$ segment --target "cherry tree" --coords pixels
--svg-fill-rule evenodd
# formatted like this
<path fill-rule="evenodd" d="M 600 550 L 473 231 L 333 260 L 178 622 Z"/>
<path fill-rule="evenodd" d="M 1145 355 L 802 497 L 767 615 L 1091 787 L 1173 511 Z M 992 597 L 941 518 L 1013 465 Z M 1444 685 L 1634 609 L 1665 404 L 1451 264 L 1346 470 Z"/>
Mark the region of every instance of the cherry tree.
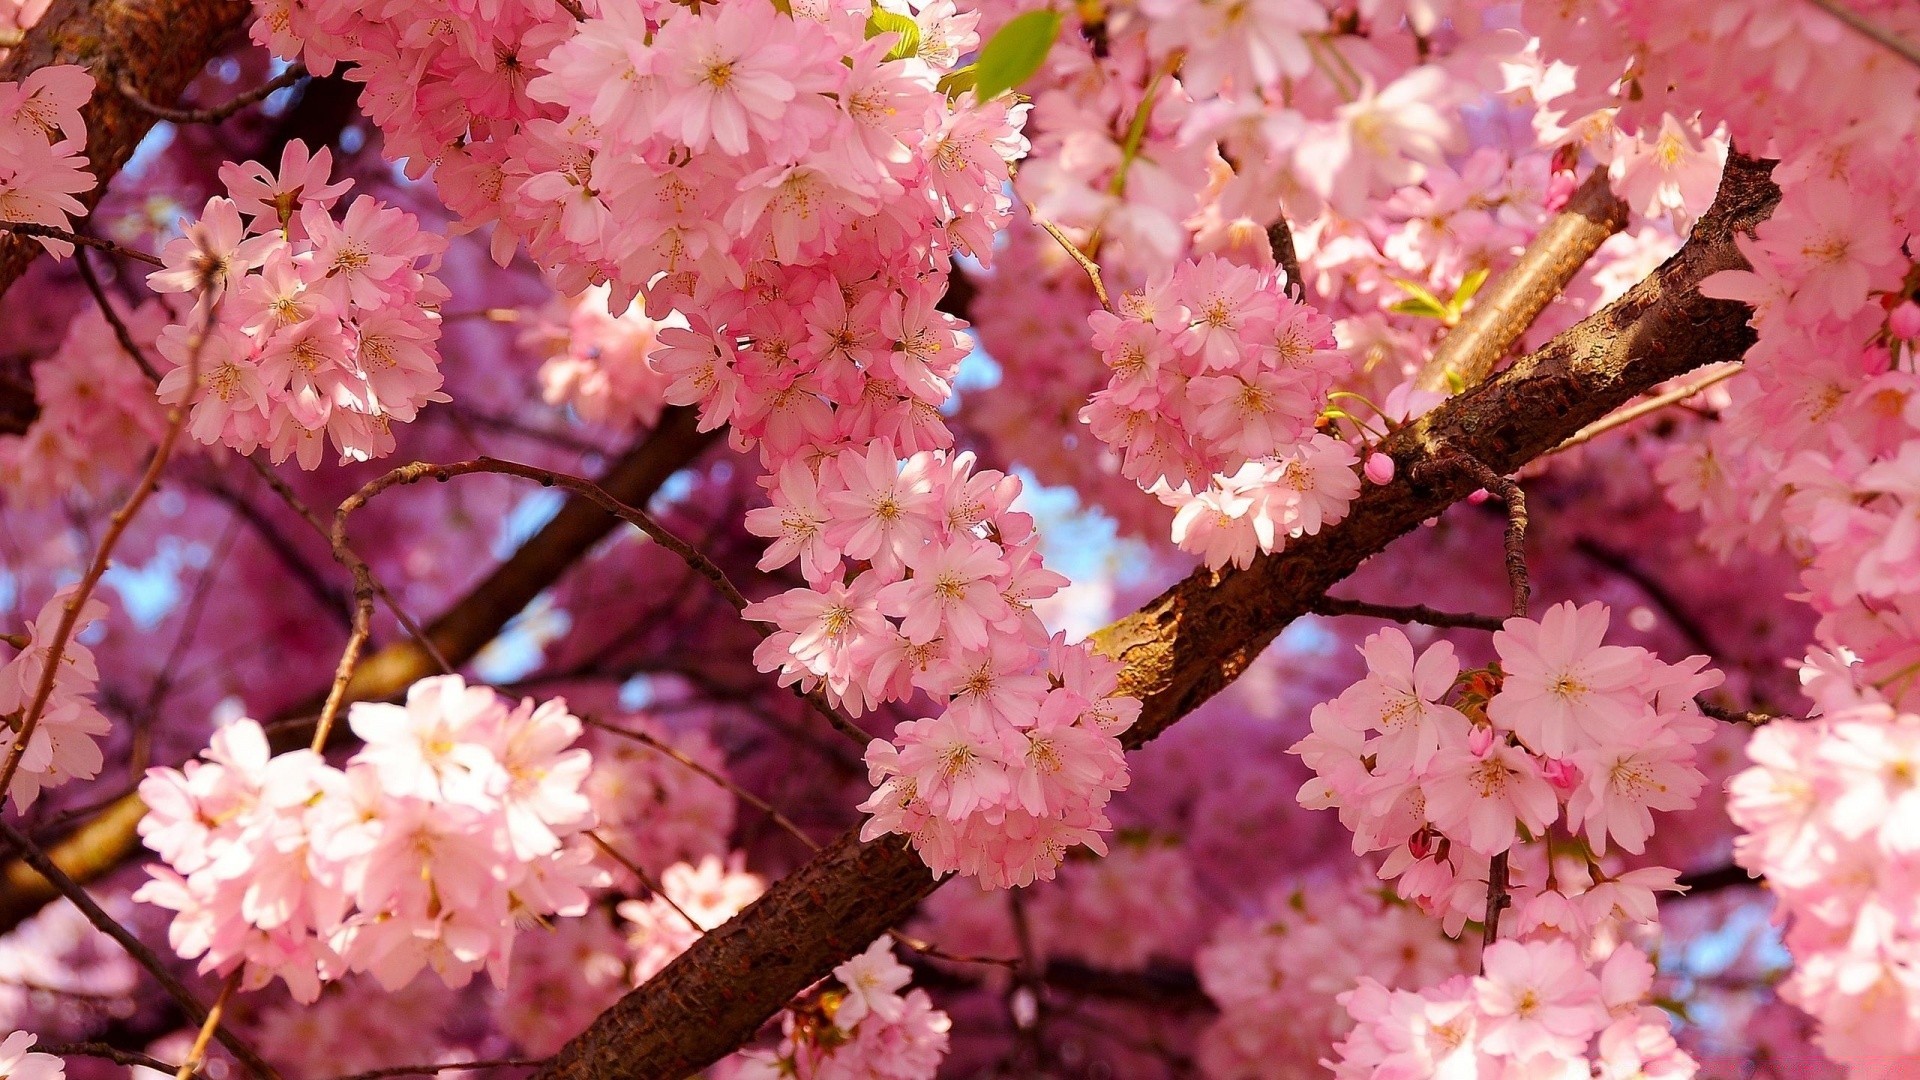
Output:
<path fill-rule="evenodd" d="M 0 641 L 0 1077 L 164 1076 L 923 1080 L 937 1076 L 1245 1080 L 1880 1080 L 1920 1070 L 1920 248 L 1920 9 L 1899 0 L 255 0 L 0 0 Z"/>

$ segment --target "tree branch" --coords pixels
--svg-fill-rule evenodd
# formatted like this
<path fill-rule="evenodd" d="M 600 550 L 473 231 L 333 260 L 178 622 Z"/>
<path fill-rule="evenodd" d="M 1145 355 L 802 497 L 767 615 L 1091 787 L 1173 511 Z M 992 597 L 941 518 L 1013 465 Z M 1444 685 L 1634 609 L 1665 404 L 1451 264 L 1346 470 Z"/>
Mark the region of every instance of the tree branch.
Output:
<path fill-rule="evenodd" d="M 1206 701 L 1245 670 L 1278 633 L 1366 559 L 1480 486 L 1473 478 L 1453 470 L 1417 485 L 1411 467 L 1437 456 L 1442 445 L 1506 475 L 1654 385 L 1705 364 L 1738 359 L 1754 340 L 1745 305 L 1702 297 L 1696 287 L 1707 274 L 1746 265 L 1731 238 L 1763 221 L 1779 198 L 1764 163 L 1733 155 L 1717 201 L 1679 253 L 1621 298 L 1489 381 L 1398 432 L 1382 448 L 1396 459 L 1398 482 L 1365 490 L 1343 523 L 1255 561 L 1248 570 L 1198 571 L 1141 609 L 1093 635 L 1095 646 L 1126 663 L 1120 688 L 1143 699 L 1141 718 L 1123 739 L 1133 749 Z M 599 1017 L 540 1070 L 539 1080 L 681 1080 L 737 1048 L 789 1000 L 902 919 L 939 884 L 900 836 L 863 844 L 848 832 Z"/>
<path fill-rule="evenodd" d="M 1610 191 L 1605 168 L 1597 168 L 1527 247 L 1516 264 L 1484 290 L 1439 345 L 1416 381 L 1419 389 L 1451 394 L 1479 383 L 1608 238 L 1625 227 L 1629 208 Z"/>

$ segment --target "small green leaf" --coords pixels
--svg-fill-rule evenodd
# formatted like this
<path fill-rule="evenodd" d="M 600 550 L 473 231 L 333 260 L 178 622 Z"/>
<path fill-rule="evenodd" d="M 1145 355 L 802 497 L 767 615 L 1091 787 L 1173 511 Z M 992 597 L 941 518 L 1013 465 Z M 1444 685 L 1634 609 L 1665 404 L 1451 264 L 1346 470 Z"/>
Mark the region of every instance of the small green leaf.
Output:
<path fill-rule="evenodd" d="M 938 88 L 950 100 L 975 87 L 977 73 L 977 65 L 970 63 L 949 72 L 938 81 Z"/>
<path fill-rule="evenodd" d="M 987 41 L 978 54 L 975 92 L 980 100 L 984 101 L 1016 87 L 1036 73 L 1044 62 L 1061 29 L 1061 16 L 1052 10 L 1039 10 L 1022 13 L 1008 22 Z"/>
<path fill-rule="evenodd" d="M 1445 320 L 1449 314 L 1443 306 L 1430 298 L 1413 298 L 1396 302 L 1390 306 L 1389 310 L 1395 313 L 1415 317 Z"/>
<path fill-rule="evenodd" d="M 1465 307 L 1483 286 L 1490 272 L 1484 267 L 1470 272 L 1465 276 L 1453 295 L 1450 306 L 1456 314 L 1463 311 Z"/>
<path fill-rule="evenodd" d="M 894 61 L 917 55 L 921 45 L 921 34 L 917 22 L 905 15 L 876 6 L 871 9 L 866 26 L 866 36 L 870 39 L 885 33 L 893 33 L 898 35 L 897 41 L 885 56 L 885 61 Z"/>

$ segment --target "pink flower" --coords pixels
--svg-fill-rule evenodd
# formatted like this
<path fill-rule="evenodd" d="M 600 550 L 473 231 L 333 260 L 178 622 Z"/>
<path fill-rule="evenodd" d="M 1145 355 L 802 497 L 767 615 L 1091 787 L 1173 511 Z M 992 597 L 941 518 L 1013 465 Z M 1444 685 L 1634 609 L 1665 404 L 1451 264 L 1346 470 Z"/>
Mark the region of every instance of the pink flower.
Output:
<path fill-rule="evenodd" d="M 1478 1045 L 1487 1052 L 1525 1060 L 1544 1053 L 1562 1058 L 1579 1055 L 1608 1019 L 1600 999 L 1600 982 L 1589 972 L 1572 946 L 1563 941 L 1535 942 L 1498 941 L 1488 948 L 1482 960 L 1484 973 L 1473 981 L 1475 1001 L 1482 1014 Z"/>
<path fill-rule="evenodd" d="M 914 576 L 881 589 L 878 597 L 882 612 L 902 618 L 899 629 L 911 642 L 926 643 L 944 634 L 959 648 L 978 649 L 988 644 L 988 627 L 1005 620 L 1011 612 L 997 584 L 1008 568 L 996 545 L 970 537 L 960 537 L 917 550 L 906 561 Z"/>
<path fill-rule="evenodd" d="M 898 1023 L 904 1015 L 907 1002 L 897 993 L 911 981 L 911 971 L 893 956 L 891 939 L 883 936 L 870 945 L 864 952 L 835 967 L 832 974 L 847 991 L 834 1015 L 834 1023 L 843 1030 L 851 1030 L 870 1015 L 883 1023 Z"/>
<path fill-rule="evenodd" d="M 1559 800 L 1534 759 L 1524 748 L 1509 744 L 1504 737 L 1485 738 L 1485 728 L 1479 731 L 1485 749 L 1449 748 L 1434 756 L 1428 778 L 1422 783 L 1428 817 L 1438 829 L 1484 855 L 1497 855 L 1515 844 L 1517 827 L 1537 837 L 1559 816 Z"/>
<path fill-rule="evenodd" d="M 1568 601 L 1552 607 L 1539 623 L 1523 618 L 1509 619 L 1493 639 L 1505 677 L 1502 689 L 1488 705 L 1488 716 L 1494 723 L 1517 734 L 1531 748 L 1549 757 L 1563 757 L 1583 745 L 1624 738 L 1647 712 L 1646 700 L 1635 687 L 1646 676 L 1649 657 L 1642 649 L 1601 645 L 1610 617 L 1606 606 L 1595 601 L 1577 609 Z"/>

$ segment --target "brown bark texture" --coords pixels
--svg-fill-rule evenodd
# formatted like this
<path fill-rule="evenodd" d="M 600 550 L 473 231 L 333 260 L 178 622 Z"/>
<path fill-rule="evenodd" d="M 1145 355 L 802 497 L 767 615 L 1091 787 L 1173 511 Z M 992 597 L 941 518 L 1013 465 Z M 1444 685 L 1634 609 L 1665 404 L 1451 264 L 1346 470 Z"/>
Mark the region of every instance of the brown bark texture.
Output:
<path fill-rule="evenodd" d="M 1283 628 L 1362 562 L 1480 486 L 1465 471 L 1428 465 L 1450 454 L 1466 454 L 1507 475 L 1608 412 L 1669 378 L 1709 363 L 1738 359 L 1753 342 L 1744 305 L 1701 297 L 1697 283 L 1712 272 L 1746 265 L 1731 238 L 1763 221 L 1779 198 L 1764 163 L 1733 156 L 1717 200 L 1681 251 L 1634 289 L 1494 378 L 1396 433 L 1384 447 L 1398 463 L 1394 483 L 1365 490 L 1346 520 L 1239 571 L 1198 571 L 1146 606 L 1093 635 L 1097 648 L 1126 662 L 1122 689 L 1143 699 L 1143 715 L 1124 739 L 1130 749 L 1144 744 L 1235 679 Z M 850 832 L 772 886 L 765 895 L 602 1014 L 543 1067 L 536 1080 L 682 1080 L 747 1042 L 788 1001 L 892 927 L 939 884 L 900 837 L 886 837 L 866 845 Z"/>
<path fill-rule="evenodd" d="M 472 658 L 515 615 L 615 528 L 619 520 L 580 497 L 569 498 L 555 517 L 468 594 L 426 627 L 426 633 L 450 664 L 457 666 Z M 718 434 L 697 432 L 695 411 L 678 407 L 665 410 L 657 427 L 615 462 L 599 482 L 607 492 L 628 505 L 643 506 L 670 475 L 694 461 Z M 142 846 L 136 829 L 146 809 L 136 794 L 115 801 L 68 836 L 48 847 L 48 855 L 70 876 L 85 885 L 137 857 Z M 436 663 L 421 645 L 408 636 L 363 658 L 347 688 L 346 701 L 381 700 L 399 695 L 414 681 L 440 672 Z M 0 867 L 0 933 L 5 933 L 59 895 L 52 884 L 17 858 Z M 275 726 L 271 737 L 276 753 L 306 746 L 313 735 L 312 719 L 326 691 L 320 687 L 308 707 L 296 711 L 307 722 Z M 350 733 L 336 734 L 336 745 Z"/>
<path fill-rule="evenodd" d="M 73 63 L 89 68 L 98 84 L 82 112 L 87 131 L 87 158 L 96 186 L 78 198 L 91 210 L 157 120 L 117 88 L 123 78 L 148 101 L 170 106 L 244 23 L 252 7 L 242 0 L 55 0 L 50 9 L 0 65 L 0 81 L 16 81 L 44 66 Z M 0 378 L 0 433 L 21 434 L 38 414 L 30 378 Z M 0 294 L 12 287 L 43 248 L 32 238 L 0 233 Z"/>

